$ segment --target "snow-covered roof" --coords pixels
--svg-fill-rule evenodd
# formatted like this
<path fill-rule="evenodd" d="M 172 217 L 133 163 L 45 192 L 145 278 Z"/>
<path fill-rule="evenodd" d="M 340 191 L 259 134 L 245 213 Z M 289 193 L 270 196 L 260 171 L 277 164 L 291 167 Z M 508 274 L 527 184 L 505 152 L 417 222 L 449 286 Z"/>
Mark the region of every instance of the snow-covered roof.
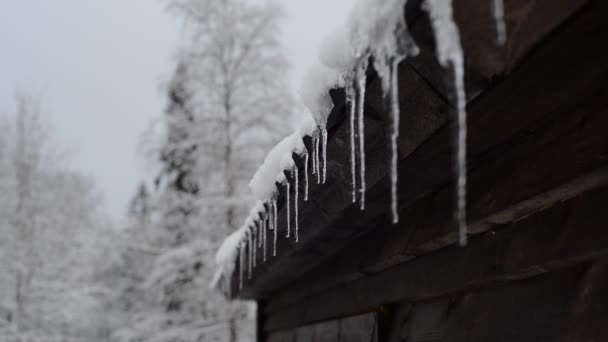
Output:
<path fill-rule="evenodd" d="M 328 36 L 320 48 L 319 61 L 312 66 L 299 92 L 301 99 L 309 111 L 307 118 L 295 132 L 285 138 L 269 152 L 263 163 L 250 181 L 249 186 L 259 202 L 241 228 L 228 237 L 217 253 L 219 271 L 213 284 L 217 285 L 222 277 L 230 279 L 239 260 L 241 272 L 239 276 L 242 285 L 243 268 L 247 268 L 249 275 L 255 266 L 255 249 L 246 246 L 261 246 L 261 239 L 266 242 L 267 232 L 273 231 L 275 244 L 277 239 L 276 214 L 281 187 L 286 187 L 285 196 L 289 213 L 290 182 L 304 178 L 305 188 L 304 200 L 308 199 L 309 170 L 319 183 L 324 183 L 327 165 L 326 156 L 328 135 L 327 128 L 328 117 L 334 105 L 328 91 L 335 87 L 344 88 L 349 112 L 352 185 L 353 202 L 359 200 L 362 210 L 365 206 L 365 164 L 363 119 L 368 61 L 373 61 L 376 72 L 381 81 L 384 96 L 389 104 L 391 120 L 391 197 L 393 222 L 398 222 L 397 203 L 397 140 L 399 136 L 399 106 L 397 65 L 405 58 L 417 55 L 419 51 L 405 21 L 404 10 L 407 0 L 391 0 L 380 2 L 373 0 L 359 0 L 353 9 L 345 25 Z M 458 121 L 459 128 L 458 141 L 458 218 L 461 244 L 466 243 L 465 209 L 466 185 L 466 122 L 463 56 L 458 29 L 452 17 L 452 0 L 426 0 L 423 7 L 429 14 L 435 35 L 437 58 L 441 65 L 454 71 L 454 83 L 457 95 Z M 304 175 L 299 174 L 292 158 L 293 153 L 304 158 Z M 312 142 L 308 148 L 302 141 L 307 135 Z M 299 197 L 297 183 L 291 189 Z M 294 216 L 298 216 L 296 204 Z M 289 180 L 284 173 L 290 174 Z M 287 225 L 293 220 L 288 218 Z"/>

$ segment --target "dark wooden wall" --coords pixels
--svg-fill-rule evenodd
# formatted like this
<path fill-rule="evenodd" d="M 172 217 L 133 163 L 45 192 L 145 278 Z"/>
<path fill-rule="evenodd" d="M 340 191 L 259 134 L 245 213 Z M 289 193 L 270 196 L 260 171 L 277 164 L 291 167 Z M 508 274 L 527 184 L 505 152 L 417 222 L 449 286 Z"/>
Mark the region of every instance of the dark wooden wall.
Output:
<path fill-rule="evenodd" d="M 346 317 L 319 323 L 302 326 L 295 329 L 276 332 L 270 335 L 268 339 L 269 342 L 292 342 L 296 341 L 301 342 L 378 342 L 378 323 L 379 313 L 369 313 L 350 317 Z"/>
<path fill-rule="evenodd" d="M 260 299 L 260 337 L 262 341 L 313 341 L 305 333 L 362 313 L 374 312 L 378 341 L 608 341 L 608 136 L 608 1 L 574 0 L 505 0 L 508 17 L 509 41 L 505 47 L 493 46 L 492 15 L 475 0 L 454 0 L 467 57 L 467 89 L 469 96 L 469 246 L 455 247 L 456 234 L 452 219 L 453 196 L 452 154 L 449 95 L 445 72 L 434 63 L 432 40 L 425 16 L 420 14 L 412 30 L 422 48 L 421 56 L 400 64 L 401 123 L 399 196 L 400 224 L 389 224 L 385 133 L 386 114 L 376 78 L 370 75 L 366 113 L 369 140 L 368 209 L 363 212 L 350 203 L 347 131 L 342 107 L 334 110 L 329 149 L 328 184 L 311 190 L 312 203 L 302 208 L 301 243 L 280 242 L 281 258 L 260 267 L 240 296 Z M 338 341 L 359 341 L 362 334 Z M 339 104 L 340 94 L 333 94 Z"/>
<path fill-rule="evenodd" d="M 324 279 L 303 279 L 299 285 L 285 291 L 278 299 L 262 306 L 265 330 L 290 330 L 304 322 L 331 320 L 363 310 L 381 307 L 388 313 L 383 316 L 386 341 L 608 341 L 608 252 L 608 209 L 608 187 L 601 187 L 540 211 L 524 219 L 507 224 L 472 238 L 469 245 L 464 248 L 453 246 L 386 270 L 335 286 L 288 304 L 281 304 L 277 301 L 306 295 L 300 288 L 324 281 Z M 334 269 L 337 274 L 343 273 L 341 269 Z"/>

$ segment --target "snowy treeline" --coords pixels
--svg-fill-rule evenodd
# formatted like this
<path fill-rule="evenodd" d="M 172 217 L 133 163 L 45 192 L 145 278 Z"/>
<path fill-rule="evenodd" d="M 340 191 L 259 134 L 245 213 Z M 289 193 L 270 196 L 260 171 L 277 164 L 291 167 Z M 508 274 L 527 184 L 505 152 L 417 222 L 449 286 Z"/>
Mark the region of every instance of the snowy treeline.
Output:
<path fill-rule="evenodd" d="M 111 334 L 112 317 L 105 312 L 106 304 L 111 301 L 112 290 L 96 280 L 97 273 L 112 261 L 111 244 L 114 233 L 109 223 L 99 212 L 100 197 L 90 179 L 65 167 L 66 155 L 57 145 L 39 103 L 33 96 L 22 94 L 17 96 L 16 109 L 0 117 L 0 261 L 0 341 L 106 341 Z"/>
<path fill-rule="evenodd" d="M 153 185 L 141 185 L 131 204 L 127 241 L 119 268 L 122 274 L 121 314 L 125 319 L 122 327 L 112 334 L 115 341 L 254 341 L 255 309 L 252 303 L 227 303 L 221 295 L 208 288 L 215 271 L 214 256 L 222 238 L 238 228 L 253 202 L 247 183 L 269 149 L 289 130 L 291 102 L 286 78 L 287 62 L 282 52 L 279 26 L 283 13 L 277 4 L 255 4 L 242 0 L 217 1 L 213 0 L 174 0 L 169 3 L 169 10 L 183 20 L 186 39 L 179 52 L 174 74 L 166 86 L 168 104 L 159 125 L 145 136 L 145 152 L 159 169 Z"/>

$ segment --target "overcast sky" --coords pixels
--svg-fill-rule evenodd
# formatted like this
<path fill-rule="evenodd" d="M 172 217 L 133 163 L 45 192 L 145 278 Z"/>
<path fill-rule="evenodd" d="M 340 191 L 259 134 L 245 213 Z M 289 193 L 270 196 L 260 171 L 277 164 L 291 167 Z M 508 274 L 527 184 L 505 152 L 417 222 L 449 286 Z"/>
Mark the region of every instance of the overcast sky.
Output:
<path fill-rule="evenodd" d="M 138 154 L 138 139 L 150 121 L 160 116 L 165 105 L 165 99 L 159 84 L 172 72 L 174 50 L 180 40 L 179 22 L 165 13 L 163 2 L 156 0 L 1 0 L 0 8 L 0 112 L 13 111 L 15 91 L 19 89 L 40 95 L 59 142 L 70 147 L 74 152 L 70 166 L 94 177 L 105 198 L 105 209 L 116 219 L 121 218 L 137 183 L 145 172 L 146 165 Z M 354 0 L 284 0 L 288 16 L 284 28 L 285 46 L 292 64 L 291 81 L 296 91 L 307 68 L 317 56 L 318 47 L 325 36 L 343 22 Z"/>

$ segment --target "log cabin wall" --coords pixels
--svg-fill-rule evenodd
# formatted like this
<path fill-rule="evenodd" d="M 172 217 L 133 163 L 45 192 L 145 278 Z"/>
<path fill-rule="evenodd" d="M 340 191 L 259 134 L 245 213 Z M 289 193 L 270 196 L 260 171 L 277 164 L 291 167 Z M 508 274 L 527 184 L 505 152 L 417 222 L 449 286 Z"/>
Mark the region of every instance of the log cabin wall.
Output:
<path fill-rule="evenodd" d="M 343 92 L 332 91 L 335 107 L 330 118 L 328 184 L 310 189 L 313 202 L 301 208 L 301 243 L 279 242 L 277 261 L 260 266 L 238 296 L 259 300 L 259 341 L 608 341 L 608 200 L 608 20 L 608 2 L 585 0 L 505 0 L 509 41 L 503 46 L 496 46 L 491 9 L 474 0 L 454 0 L 455 12 L 465 50 L 469 121 L 469 183 L 468 206 L 470 243 L 465 247 L 456 246 L 456 229 L 453 222 L 452 134 L 449 78 L 434 60 L 432 36 L 426 16 L 420 13 L 418 1 L 411 1 L 406 15 L 422 53 L 399 66 L 401 113 L 399 171 L 399 225 L 390 225 L 387 135 L 387 116 L 378 81 L 371 70 L 366 101 L 366 143 L 368 175 L 367 209 L 362 211 L 350 202 L 350 175 L 348 137 Z"/>

